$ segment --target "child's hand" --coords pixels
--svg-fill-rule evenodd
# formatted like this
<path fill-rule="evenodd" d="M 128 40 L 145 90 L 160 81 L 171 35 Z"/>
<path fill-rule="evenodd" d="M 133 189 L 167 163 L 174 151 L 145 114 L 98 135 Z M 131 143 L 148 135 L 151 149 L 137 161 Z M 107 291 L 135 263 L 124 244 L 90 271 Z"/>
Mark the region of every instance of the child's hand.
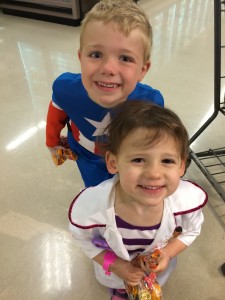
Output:
<path fill-rule="evenodd" d="M 151 269 L 151 271 L 156 272 L 161 272 L 165 270 L 167 268 L 170 261 L 173 257 L 177 257 L 176 256 L 187 248 L 187 245 L 185 244 L 181 241 L 179 239 L 175 238 L 176 239 L 171 240 L 164 248 L 160 249 L 160 254 L 157 267 L 155 269 Z"/>
<path fill-rule="evenodd" d="M 139 263 L 139 266 L 148 274 L 152 272 L 161 272 L 166 269 L 169 263 L 170 259 L 170 257 L 167 252 L 163 249 L 155 249 L 154 252 L 151 253 L 146 255 L 140 255 L 138 259 Z"/>
<path fill-rule="evenodd" d="M 48 148 L 52 155 L 55 155 L 59 149 L 69 149 L 69 145 L 68 142 L 67 137 L 63 136 L 60 136 L 59 143 L 59 145 L 52 147 L 48 147 Z"/>
<path fill-rule="evenodd" d="M 138 263 L 141 268 L 148 274 L 153 271 L 152 270 L 152 269 L 155 270 L 159 264 L 160 257 L 161 253 L 161 250 L 157 249 L 155 249 L 152 253 L 141 255 L 138 256 Z"/>
<path fill-rule="evenodd" d="M 113 273 L 122 279 L 128 284 L 132 286 L 134 286 L 138 284 L 141 280 L 145 273 L 141 268 L 134 266 L 134 264 L 132 262 L 123 260 L 124 259 L 117 258 L 115 262 L 111 265 L 111 268 L 110 268 Z"/>
<path fill-rule="evenodd" d="M 167 251 L 163 249 L 160 250 L 160 255 L 158 261 L 158 265 L 155 267 L 151 269 L 150 268 L 151 272 L 156 272 L 156 273 L 164 271 L 168 266 L 169 263 L 171 258 Z"/>
<path fill-rule="evenodd" d="M 67 137 L 63 136 L 60 136 L 59 145 L 59 146 L 63 146 L 61 147 L 69 149 L 70 148 L 69 145 Z"/>

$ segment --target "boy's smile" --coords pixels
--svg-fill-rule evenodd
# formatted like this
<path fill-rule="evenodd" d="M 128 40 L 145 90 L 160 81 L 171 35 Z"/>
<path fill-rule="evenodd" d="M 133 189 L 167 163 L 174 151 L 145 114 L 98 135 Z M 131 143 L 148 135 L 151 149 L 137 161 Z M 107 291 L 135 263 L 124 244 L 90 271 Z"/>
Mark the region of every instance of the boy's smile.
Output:
<path fill-rule="evenodd" d="M 111 88 L 115 88 L 119 86 L 119 84 L 115 83 L 117 84 L 113 83 L 99 82 L 97 82 L 98 86 L 101 86 L 99 87 L 110 89 Z"/>
<path fill-rule="evenodd" d="M 150 66 L 149 62 L 144 63 L 144 46 L 143 37 L 141 31 L 137 29 L 131 31 L 129 35 L 125 36 L 119 29 L 115 23 L 104 24 L 100 21 L 92 21 L 86 25 L 81 47 L 78 54 L 81 65 L 82 81 L 91 99 L 95 102 L 104 107 L 113 107 L 119 103 L 125 101 L 130 93 L 134 90 L 137 82 L 141 81 L 148 70 Z"/>
<path fill-rule="evenodd" d="M 121 84 L 117 83 L 110 82 L 96 81 L 96 85 L 98 89 L 99 88 L 100 91 L 105 92 L 115 92 L 115 88 L 116 89 L 120 88 Z"/>

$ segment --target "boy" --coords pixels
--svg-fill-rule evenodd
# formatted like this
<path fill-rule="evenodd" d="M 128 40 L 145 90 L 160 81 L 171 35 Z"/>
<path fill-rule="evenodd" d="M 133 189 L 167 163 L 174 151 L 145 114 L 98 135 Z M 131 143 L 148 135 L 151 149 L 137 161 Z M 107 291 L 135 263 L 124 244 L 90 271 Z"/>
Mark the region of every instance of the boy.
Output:
<path fill-rule="evenodd" d="M 65 73 L 58 77 L 53 84 L 53 97 L 48 110 L 46 133 L 46 144 L 53 154 L 60 148 L 60 132 L 69 120 L 68 141 L 70 149 L 77 155 L 77 164 L 86 187 L 97 185 L 101 182 L 112 177 L 107 170 L 104 161 L 98 154 L 98 150 L 95 143 L 96 138 L 110 121 L 110 110 L 119 103 L 139 99 L 151 101 L 163 107 L 164 101 L 160 92 L 140 83 L 150 67 L 150 54 L 152 42 L 152 31 L 148 19 L 141 9 L 133 1 L 125 0 L 102 0 L 91 9 L 82 22 L 80 38 L 80 47 L 78 54 L 81 66 L 81 74 Z"/>

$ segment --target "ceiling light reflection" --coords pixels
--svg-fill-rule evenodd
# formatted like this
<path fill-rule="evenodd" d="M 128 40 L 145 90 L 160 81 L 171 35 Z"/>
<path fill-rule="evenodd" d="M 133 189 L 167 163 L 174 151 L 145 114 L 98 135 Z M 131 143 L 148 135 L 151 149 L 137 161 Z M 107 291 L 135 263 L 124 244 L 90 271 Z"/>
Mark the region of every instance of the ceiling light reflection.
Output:
<path fill-rule="evenodd" d="M 46 127 L 46 122 L 44 121 L 42 121 L 38 123 L 38 128 L 41 129 Z"/>
<path fill-rule="evenodd" d="M 152 17 L 151 22 L 154 32 L 154 44 L 153 51 L 154 63 L 151 68 L 151 73 L 158 69 L 158 66 L 162 67 L 163 65 L 167 63 L 176 52 L 181 51 L 187 47 L 205 31 L 208 27 L 212 26 L 213 14 L 213 4 L 211 0 L 183 0 L 167 5 L 166 3 L 158 13 Z"/>
<path fill-rule="evenodd" d="M 72 283 L 71 276 L 71 271 L 72 263 L 67 243 L 65 238 L 65 241 L 63 235 L 61 240 L 57 236 L 53 236 L 50 234 L 43 249 L 42 267 L 43 273 L 43 291 L 46 293 L 52 293 L 65 290 L 70 288 Z"/>
<path fill-rule="evenodd" d="M 14 140 L 7 145 L 6 148 L 8 151 L 12 150 L 16 148 L 25 141 L 29 139 L 31 137 L 36 133 L 37 133 L 39 129 L 41 129 L 45 128 L 46 124 L 46 122 L 44 121 L 42 121 L 37 124 L 39 125 L 30 128 L 19 136 Z"/>

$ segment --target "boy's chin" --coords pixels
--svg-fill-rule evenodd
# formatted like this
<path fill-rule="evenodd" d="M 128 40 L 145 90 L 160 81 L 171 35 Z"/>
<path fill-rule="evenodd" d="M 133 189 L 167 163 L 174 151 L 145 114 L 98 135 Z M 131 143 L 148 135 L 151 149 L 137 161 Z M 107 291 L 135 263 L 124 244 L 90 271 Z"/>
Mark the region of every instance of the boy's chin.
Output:
<path fill-rule="evenodd" d="M 93 101 L 100 106 L 106 108 L 112 108 L 121 103 L 125 101 L 127 99 L 118 99 L 120 100 L 116 99 L 105 98 L 94 100 L 92 97 L 92 101 Z"/>

